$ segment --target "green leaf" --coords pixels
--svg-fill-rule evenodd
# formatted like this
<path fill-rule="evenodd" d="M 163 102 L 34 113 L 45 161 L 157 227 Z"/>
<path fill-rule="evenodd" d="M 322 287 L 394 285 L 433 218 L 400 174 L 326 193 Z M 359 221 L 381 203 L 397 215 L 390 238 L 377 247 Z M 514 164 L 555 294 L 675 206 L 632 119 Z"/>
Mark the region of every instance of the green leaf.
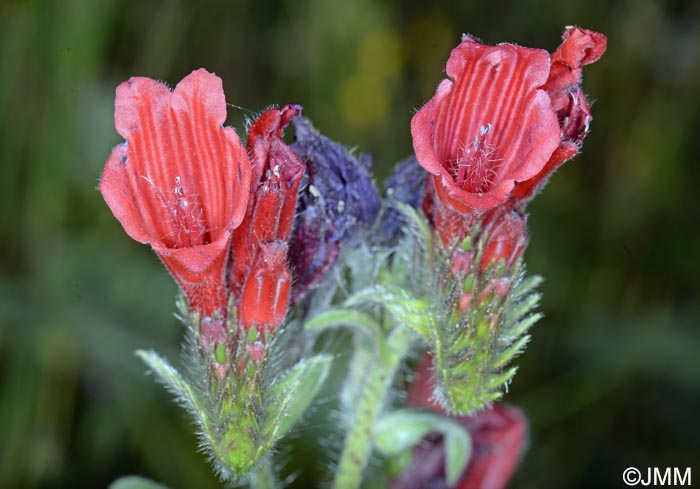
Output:
<path fill-rule="evenodd" d="M 353 309 L 334 309 L 315 316 L 303 325 L 306 330 L 316 331 L 343 325 L 356 328 L 364 332 L 373 338 L 377 338 L 382 337 L 382 332 L 380 324 L 373 318 L 367 314 Z"/>
<path fill-rule="evenodd" d="M 402 202 L 395 202 L 395 204 L 400 211 L 407 217 L 409 223 L 418 234 L 425 240 L 426 246 L 428 249 L 432 248 L 432 238 L 433 236 L 431 228 L 426 219 L 414 208 Z"/>
<path fill-rule="evenodd" d="M 176 396 L 177 400 L 192 412 L 198 422 L 205 432 L 208 421 L 207 412 L 196 395 L 193 388 L 167 360 L 152 350 L 147 351 L 143 350 L 137 350 L 136 355 L 141 358 L 156 375 L 161 382 Z"/>
<path fill-rule="evenodd" d="M 270 391 L 269 400 L 266 410 L 266 423 L 264 431 L 267 447 L 271 446 L 277 439 L 287 433 L 306 410 L 315 396 L 318 390 L 327 377 L 331 367 L 332 359 L 331 355 L 319 355 L 302 361 L 297 364 L 282 378 L 273 384 Z"/>
<path fill-rule="evenodd" d="M 125 476 L 116 480 L 109 485 L 108 489 L 168 489 L 168 487 L 148 479 L 138 476 Z"/>
<path fill-rule="evenodd" d="M 430 337 L 430 333 L 432 325 L 432 318 L 429 301 L 418 298 L 405 289 L 397 287 L 373 286 L 364 289 L 358 292 L 346 300 L 345 305 L 350 306 L 362 303 L 372 303 L 384 306 L 393 317 L 411 328 L 424 337 Z"/>
<path fill-rule="evenodd" d="M 436 415 L 422 411 L 405 409 L 388 413 L 381 417 L 374 426 L 373 437 L 376 446 L 384 455 L 394 456 L 416 445 L 418 441 L 430 432 L 436 431 Z"/>
<path fill-rule="evenodd" d="M 443 431 L 445 448 L 445 461 L 446 481 L 449 486 L 455 485 L 466 468 L 471 455 L 472 446 L 470 436 L 466 430 L 455 422 L 452 422 L 462 429 L 448 429 Z"/>
<path fill-rule="evenodd" d="M 378 450 L 389 456 L 397 456 L 416 445 L 423 437 L 432 432 L 442 433 L 444 438 L 446 456 L 445 461 L 446 477 L 448 485 L 452 485 L 456 483 L 466 467 L 471 453 L 471 440 L 466 429 L 453 419 L 430 412 L 412 409 L 402 409 L 385 414 L 375 423 L 373 431 L 373 440 Z"/>

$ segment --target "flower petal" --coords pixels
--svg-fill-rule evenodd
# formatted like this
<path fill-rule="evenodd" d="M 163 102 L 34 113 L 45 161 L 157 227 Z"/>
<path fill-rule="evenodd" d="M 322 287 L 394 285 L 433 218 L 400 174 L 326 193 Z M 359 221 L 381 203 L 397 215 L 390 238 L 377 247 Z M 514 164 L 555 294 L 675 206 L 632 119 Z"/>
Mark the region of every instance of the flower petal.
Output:
<path fill-rule="evenodd" d="M 435 180 L 438 196 L 460 212 L 490 209 L 506 200 L 516 181 L 527 179 L 540 171 L 559 142 L 559 128 L 547 94 L 540 89 L 549 74 L 549 57 L 546 51 L 507 44 L 496 46 L 483 46 L 468 36 L 452 52 L 445 68 L 449 78 L 440 84 L 435 96 L 412 119 L 412 135 L 417 159 L 426 170 L 440 178 Z"/>
<path fill-rule="evenodd" d="M 127 175 L 133 201 L 141 211 L 144 231 L 149 234 L 148 242 L 161 243 L 168 248 L 179 248 L 210 243 L 242 221 L 247 203 L 250 171 L 246 153 L 234 131 L 222 126 L 226 112 L 221 79 L 203 70 L 197 70 L 181 81 L 172 94 L 163 84 L 146 78 L 133 78 L 118 87 L 115 108 L 115 124 L 119 133 L 127 139 Z"/>
<path fill-rule="evenodd" d="M 447 65 L 447 73 L 454 81 L 453 88 L 440 106 L 435 129 L 435 145 L 437 158 L 453 172 L 467 145 L 471 144 L 480 135 L 483 127 L 490 127 L 487 137 L 490 169 L 493 173 L 484 190 L 489 191 L 500 182 L 509 182 L 498 189 L 497 193 L 507 192 L 513 181 L 527 178 L 540 170 L 558 143 L 558 127 L 554 116 L 549 107 L 549 98 L 539 89 L 546 81 L 549 71 L 549 59 L 546 51 L 526 48 L 508 44 L 497 46 L 482 46 L 470 40 L 461 44 L 453 52 Z M 481 188 L 466 189 L 473 192 Z"/>

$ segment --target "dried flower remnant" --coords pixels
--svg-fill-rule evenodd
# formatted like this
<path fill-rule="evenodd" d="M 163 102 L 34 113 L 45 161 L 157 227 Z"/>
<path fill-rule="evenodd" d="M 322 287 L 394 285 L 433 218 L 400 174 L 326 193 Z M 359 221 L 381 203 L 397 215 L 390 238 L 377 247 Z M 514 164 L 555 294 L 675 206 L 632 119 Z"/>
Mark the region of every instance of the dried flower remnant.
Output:
<path fill-rule="evenodd" d="M 397 238 L 406 222 L 401 210 L 397 207 L 397 203 L 405 204 L 413 208 L 418 208 L 422 202 L 422 193 L 426 180 L 426 173 L 413 156 L 399 162 L 385 184 L 384 197 L 387 207 L 382 217 L 379 229 L 382 239 L 391 243 Z"/>
<path fill-rule="evenodd" d="M 223 126 L 226 116 L 226 106 L 221 79 L 201 68 L 184 78 L 172 92 L 162 83 L 146 78 L 134 77 L 118 86 L 115 107 L 115 126 L 127 142 L 114 148 L 101 177 L 99 188 L 106 202 L 129 236 L 142 243 L 148 243 L 161 259 L 186 295 L 191 308 L 204 316 L 226 314 L 227 290 L 224 274 L 232 232 L 243 220 L 249 196 L 250 166 L 246 152 L 233 129 Z"/>

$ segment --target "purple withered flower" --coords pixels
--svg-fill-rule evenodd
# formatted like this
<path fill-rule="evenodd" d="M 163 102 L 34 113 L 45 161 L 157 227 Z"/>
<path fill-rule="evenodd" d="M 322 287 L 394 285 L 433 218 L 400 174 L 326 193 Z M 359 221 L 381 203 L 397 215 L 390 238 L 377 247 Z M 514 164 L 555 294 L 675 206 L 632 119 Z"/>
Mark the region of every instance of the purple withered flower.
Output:
<path fill-rule="evenodd" d="M 379 196 L 370 175 L 371 158 L 365 154 L 356 159 L 344 146 L 320 134 L 307 118 L 297 117 L 292 122 L 296 132 L 296 139 L 290 146 L 308 168 L 302 182 L 297 207 L 297 221 L 291 241 L 289 253 L 291 262 L 295 264 L 292 302 L 297 303 L 309 289 L 323 277 L 337 260 L 341 242 L 348 242 L 363 228 L 369 228 L 374 224 L 381 205 Z"/>
<path fill-rule="evenodd" d="M 391 243 L 398 237 L 405 223 L 405 219 L 401 211 L 396 204 L 402 203 L 414 208 L 418 208 L 422 202 L 425 183 L 427 175 L 424 169 L 419 165 L 414 155 L 399 162 L 386 182 L 384 193 L 385 209 L 379 228 L 380 238 Z"/>

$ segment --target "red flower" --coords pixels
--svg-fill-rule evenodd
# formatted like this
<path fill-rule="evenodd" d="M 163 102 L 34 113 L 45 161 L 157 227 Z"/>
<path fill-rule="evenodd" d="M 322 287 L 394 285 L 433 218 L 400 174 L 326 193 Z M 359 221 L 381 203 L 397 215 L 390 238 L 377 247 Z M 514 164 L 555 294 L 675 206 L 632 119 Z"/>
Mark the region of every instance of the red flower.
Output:
<path fill-rule="evenodd" d="M 530 198 L 554 169 L 577 153 L 591 118 L 587 102 L 580 86 L 582 66 L 597 61 L 605 50 L 606 38 L 601 34 L 578 28 L 568 28 L 564 34 L 564 42 L 550 58 L 546 51 L 507 44 L 486 47 L 468 36 L 452 52 L 446 66 L 448 78 L 440 83 L 435 96 L 413 117 L 411 128 L 415 152 L 419 163 L 431 174 L 437 196 L 443 204 L 462 214 L 482 212 L 506 202 L 511 196 L 521 200 Z"/>
<path fill-rule="evenodd" d="M 527 432 L 527 421 L 523 413 L 515 407 L 496 404 L 491 408 L 480 412 L 474 416 L 468 417 L 461 420 L 468 430 L 472 439 L 472 454 L 467 468 L 461 480 L 456 484 L 456 489 L 502 489 L 506 487 L 519 463 L 524 449 Z"/>
<path fill-rule="evenodd" d="M 273 329 L 281 324 L 285 318 L 290 296 L 291 276 L 286 262 L 288 246 L 286 241 L 274 241 L 269 243 L 261 243 L 256 262 L 244 285 L 239 318 L 240 323 L 246 330 L 252 327 Z"/>
<path fill-rule="evenodd" d="M 488 210 L 506 201 L 516 182 L 529 179 L 540 171 L 559 144 L 560 132 L 556 114 L 552 108 L 549 97 L 543 88 L 549 73 L 549 54 L 543 50 L 526 48 L 510 44 L 491 46 L 482 45 L 466 35 L 462 43 L 453 50 L 446 66 L 448 78 L 441 82 L 435 96 L 412 118 L 411 129 L 416 156 L 420 164 L 432 175 L 439 199 L 460 213 Z"/>
<path fill-rule="evenodd" d="M 527 244 L 527 227 L 526 218 L 514 209 L 507 212 L 494 212 L 485 219 L 484 224 L 487 237 L 485 246 L 480 263 L 480 270 L 483 274 L 490 264 L 504 259 L 507 270 L 511 268 L 522 254 Z"/>
<path fill-rule="evenodd" d="M 241 325 L 246 329 L 252 328 L 273 329 L 280 325 L 285 317 L 290 295 L 290 271 L 286 262 L 289 238 L 294 218 L 298 191 L 305 167 L 297 155 L 282 141 L 282 133 L 293 117 L 300 115 L 302 108 L 298 105 L 288 105 L 280 110 L 271 109 L 263 113 L 251 126 L 248 136 L 248 147 L 253 165 L 253 184 L 251 188 L 251 197 L 244 221 L 234 235 L 229 275 L 232 294 L 239 300 L 239 317 Z"/>
<path fill-rule="evenodd" d="M 172 92 L 163 84 L 148 78 L 134 77 L 119 85 L 116 91 L 115 124 L 118 132 L 127 142 L 114 148 L 103 172 L 99 187 L 106 202 L 129 236 L 137 241 L 150 244 L 185 293 L 192 308 L 206 316 L 225 311 L 227 300 L 225 269 L 232 232 L 243 220 L 249 197 L 250 164 L 246 153 L 233 129 L 223 126 L 226 116 L 226 104 L 220 78 L 200 68 L 184 78 Z"/>

